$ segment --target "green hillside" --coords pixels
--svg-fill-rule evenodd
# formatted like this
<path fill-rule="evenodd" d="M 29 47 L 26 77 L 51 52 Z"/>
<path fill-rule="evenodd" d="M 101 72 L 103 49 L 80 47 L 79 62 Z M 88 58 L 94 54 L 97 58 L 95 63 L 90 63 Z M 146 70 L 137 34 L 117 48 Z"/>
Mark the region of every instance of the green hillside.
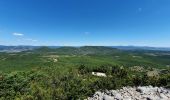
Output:
<path fill-rule="evenodd" d="M 58 100 L 71 100 L 84 99 L 89 96 L 93 94 L 96 90 L 115 89 L 120 88 L 124 86 L 129 86 L 148 85 L 170 87 L 170 52 L 154 51 L 125 51 L 112 48 L 109 47 L 87 46 L 84 47 L 70 47 L 50 48 L 46 47 L 38 48 L 34 50 L 21 52 L 17 53 L 0 53 L 0 100 Z M 92 75 L 92 72 L 100 72 L 105 73 L 108 77 L 99 77 Z M 156 75 L 152 75 L 153 72 Z"/>

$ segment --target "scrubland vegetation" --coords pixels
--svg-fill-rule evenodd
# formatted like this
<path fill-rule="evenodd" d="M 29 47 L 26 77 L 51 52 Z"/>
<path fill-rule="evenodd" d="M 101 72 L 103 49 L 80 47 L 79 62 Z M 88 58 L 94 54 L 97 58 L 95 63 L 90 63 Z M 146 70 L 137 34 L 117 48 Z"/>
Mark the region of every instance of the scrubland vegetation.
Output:
<path fill-rule="evenodd" d="M 150 51 L 121 51 L 116 49 L 103 47 L 82 47 L 78 48 L 68 47 L 64 47 L 56 49 L 50 49 L 45 47 L 34 50 L 16 53 L 0 53 L 0 99 L 5 100 L 62 100 L 71 100 L 84 99 L 92 95 L 99 90 L 114 89 L 118 89 L 124 86 L 144 86 L 148 85 L 157 86 L 162 86 L 168 88 L 170 87 L 170 67 L 169 69 L 170 61 L 170 52 Z M 99 72 L 106 73 L 107 77 L 101 77 L 92 75 L 92 72 Z M 149 72 L 154 72 L 157 74 L 148 75 Z"/>

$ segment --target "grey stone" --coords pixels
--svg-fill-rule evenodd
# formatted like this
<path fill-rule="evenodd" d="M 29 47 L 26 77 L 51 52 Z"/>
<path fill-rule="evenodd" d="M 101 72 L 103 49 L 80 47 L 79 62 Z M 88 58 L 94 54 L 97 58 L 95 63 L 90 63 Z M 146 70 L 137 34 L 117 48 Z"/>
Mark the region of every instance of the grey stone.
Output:
<path fill-rule="evenodd" d="M 118 90 L 112 90 L 108 91 L 108 90 L 104 92 L 97 91 L 93 96 L 94 97 L 90 97 L 86 100 L 170 100 L 170 90 L 166 89 L 162 87 L 158 87 L 146 86 L 140 86 L 138 87 L 123 87 L 122 89 Z"/>

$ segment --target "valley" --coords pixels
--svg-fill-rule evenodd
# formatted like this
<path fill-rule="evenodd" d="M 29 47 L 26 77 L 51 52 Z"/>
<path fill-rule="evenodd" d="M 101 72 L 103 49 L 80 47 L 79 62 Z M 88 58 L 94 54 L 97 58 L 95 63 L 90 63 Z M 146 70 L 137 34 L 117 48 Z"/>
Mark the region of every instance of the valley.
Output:
<path fill-rule="evenodd" d="M 91 96 L 97 91 L 102 91 L 115 89 L 119 89 L 125 86 L 146 86 L 150 85 L 155 86 L 160 86 L 168 88 L 170 87 L 170 56 L 170 52 L 166 51 L 136 50 L 137 51 L 131 50 L 121 50 L 108 47 L 86 46 L 84 47 L 67 47 L 53 48 L 43 47 L 31 50 L 19 52 L 1 52 L 0 55 L 0 99 L 5 100 L 6 98 L 10 99 L 25 100 L 49 100 L 62 99 L 66 100 L 75 99 L 85 99 L 90 96 Z"/>

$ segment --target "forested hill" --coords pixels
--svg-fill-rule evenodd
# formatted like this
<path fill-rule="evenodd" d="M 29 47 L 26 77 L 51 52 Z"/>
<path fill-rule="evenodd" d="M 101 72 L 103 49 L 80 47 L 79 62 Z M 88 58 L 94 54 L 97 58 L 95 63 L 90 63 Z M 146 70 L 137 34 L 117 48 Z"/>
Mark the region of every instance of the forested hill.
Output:
<path fill-rule="evenodd" d="M 68 55 L 72 54 L 77 55 L 81 55 L 96 54 L 104 54 L 108 55 L 107 54 L 119 53 L 122 51 L 115 48 L 100 46 L 84 46 L 82 47 L 62 47 L 56 48 L 42 47 L 34 50 L 31 52 L 43 53 L 41 52 L 47 53 L 51 53 L 49 52 L 53 53 L 54 52 L 58 54 L 66 54 Z"/>
<path fill-rule="evenodd" d="M 97 91 L 112 90 L 119 89 L 126 86 L 146 86 L 150 85 L 155 86 L 170 87 L 170 52 L 159 51 L 141 50 L 124 50 L 116 49 L 111 47 L 97 46 L 86 46 L 82 47 L 41 47 L 32 49 L 25 51 L 20 52 L 0 53 L 0 100 L 83 100 L 92 95 Z M 104 76 L 95 75 L 97 73 Z"/>
<path fill-rule="evenodd" d="M 106 48 L 108 52 L 109 50 L 110 52 L 111 48 L 115 48 L 120 50 L 133 51 L 151 51 L 149 50 L 154 51 L 170 51 L 170 48 L 157 47 L 153 47 L 139 46 L 78 46 L 80 47 L 74 46 L 46 46 L 49 50 L 49 48 L 52 49 L 61 48 L 57 50 L 59 50 L 62 49 L 60 50 L 66 49 L 63 51 L 70 51 L 68 50 L 75 51 L 73 50 L 78 51 L 76 50 L 80 51 L 82 51 L 77 49 L 84 49 L 84 51 L 91 50 L 93 51 L 94 50 L 96 51 L 97 48 L 97 51 L 101 50 L 103 51 L 104 50 L 105 52 Z M 39 49 L 45 48 L 42 46 L 23 46 L 25 45 L 21 46 L 23 45 L 19 46 L 8 46 L 0 45 L 0 52 L 18 52 L 30 50 Z"/>

